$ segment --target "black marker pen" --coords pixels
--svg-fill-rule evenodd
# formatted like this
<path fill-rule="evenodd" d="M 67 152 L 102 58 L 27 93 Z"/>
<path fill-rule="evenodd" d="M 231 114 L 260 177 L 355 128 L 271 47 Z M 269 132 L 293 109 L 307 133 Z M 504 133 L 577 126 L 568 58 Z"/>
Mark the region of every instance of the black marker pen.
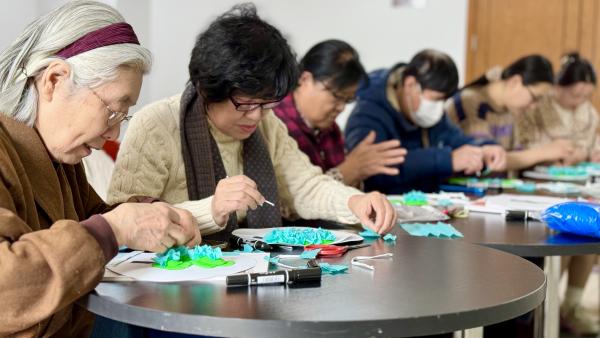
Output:
<path fill-rule="evenodd" d="M 230 234 L 230 243 L 231 243 L 236 247 L 243 247 L 244 244 L 247 244 L 251 246 L 255 249 L 257 250 L 268 251 L 272 251 L 273 247 L 269 244 L 263 241 L 259 240 L 252 241 L 243 239 L 243 238 L 236 236 L 232 234 L 231 236 Z"/>
<path fill-rule="evenodd" d="M 255 273 L 231 275 L 226 277 L 226 286 L 244 286 L 257 285 L 272 284 L 289 283 L 310 282 L 321 281 L 321 269 L 318 267 L 310 267 L 312 268 L 301 269 L 283 270 L 265 273 Z"/>

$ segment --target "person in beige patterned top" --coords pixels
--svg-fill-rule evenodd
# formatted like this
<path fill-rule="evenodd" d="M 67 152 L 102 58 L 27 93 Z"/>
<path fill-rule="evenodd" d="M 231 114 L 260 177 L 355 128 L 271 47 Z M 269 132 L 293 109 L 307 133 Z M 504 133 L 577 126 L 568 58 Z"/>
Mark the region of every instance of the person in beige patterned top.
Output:
<path fill-rule="evenodd" d="M 556 161 L 567 157 L 574 148 L 572 142 L 565 140 L 559 140 L 547 145 L 534 147 L 524 150 L 520 144 L 517 120 L 530 109 L 538 104 L 552 89 L 553 75 L 551 64 L 547 59 L 539 55 L 530 55 L 518 59 L 504 69 L 494 68 L 478 79 L 467 85 L 446 102 L 445 109 L 451 120 L 458 124 L 467 135 L 477 138 L 484 139 L 491 138 L 507 150 L 507 170 L 517 170 L 527 168 L 539 163 Z"/>
<path fill-rule="evenodd" d="M 521 144 L 524 148 L 529 148 L 550 143 L 556 140 L 565 139 L 573 141 L 577 148 L 562 163 L 568 165 L 589 160 L 596 142 L 599 119 L 598 113 L 591 103 L 590 98 L 596 87 L 596 76 L 591 64 L 586 60 L 581 58 L 575 52 L 564 57 L 562 67 L 557 77 L 557 84 L 554 88 L 554 95 L 545 97 L 536 108 L 525 114 L 518 120 L 519 126 L 519 131 L 518 137 Z"/>
<path fill-rule="evenodd" d="M 226 240 L 236 227 L 262 228 L 281 225 L 281 210 L 304 219 L 324 219 L 350 224 L 359 222 L 379 233 L 388 232 L 395 225 L 396 213 L 384 195 L 376 192 L 365 194 L 324 174 L 320 168 L 313 165 L 290 136 L 284 124 L 271 111 L 297 84 L 298 70 L 296 60 L 287 42 L 278 30 L 258 17 L 254 6 L 247 4 L 237 6 L 217 19 L 197 38 L 189 66 L 190 80 L 183 94 L 153 103 L 136 114 L 129 126 L 118 156 L 109 190 L 109 201 L 122 201 L 134 195 L 146 195 L 159 198 L 191 211 L 198 221 L 204 239 Z"/>
<path fill-rule="evenodd" d="M 527 147 L 534 147 L 550 143 L 556 140 L 570 140 L 576 144 L 576 149 L 561 163 L 568 165 L 590 160 L 596 143 L 599 122 L 598 113 L 590 101 L 596 86 L 596 75 L 592 65 L 589 61 L 580 57 L 578 53 L 572 53 L 563 57 L 561 69 L 558 74 L 553 96 L 544 99 L 533 111 L 523 114 L 523 118 L 519 122 L 519 129 L 523 131 L 519 136 L 523 145 Z M 561 328 L 579 335 L 594 335 L 598 333 L 598 320 L 589 316 L 581 308 L 580 303 L 584 289 L 596 259 L 597 255 L 582 255 L 584 256 L 563 257 L 562 262 L 562 270 L 568 272 L 568 285 L 561 308 Z"/>

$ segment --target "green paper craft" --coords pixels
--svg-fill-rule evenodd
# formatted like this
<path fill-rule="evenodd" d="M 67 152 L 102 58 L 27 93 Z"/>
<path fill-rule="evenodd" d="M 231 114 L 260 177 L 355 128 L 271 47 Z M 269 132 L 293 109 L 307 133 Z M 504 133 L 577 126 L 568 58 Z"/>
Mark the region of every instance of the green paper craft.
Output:
<path fill-rule="evenodd" d="M 423 192 L 419 191 L 413 190 L 403 195 L 403 203 L 408 206 L 423 206 L 428 204 L 428 200 L 426 195 Z"/>
<path fill-rule="evenodd" d="M 157 263 L 153 263 L 153 267 L 169 270 L 180 270 L 188 268 L 193 265 L 203 268 L 209 268 L 222 267 L 234 265 L 234 261 L 228 261 L 221 258 L 217 259 L 213 259 L 206 257 L 202 257 L 195 260 L 181 261 L 168 261 L 166 266 L 162 266 Z"/>
<path fill-rule="evenodd" d="M 495 188 L 514 189 L 518 187 L 524 183 L 520 180 L 516 179 L 489 178 L 460 177 L 453 177 L 448 180 L 448 183 L 452 184 L 472 187 L 487 188 Z"/>
<path fill-rule="evenodd" d="M 152 267 L 169 270 L 182 270 L 191 267 L 192 265 L 204 268 L 212 268 L 224 266 L 230 266 L 236 264 L 232 261 L 223 260 L 220 248 L 212 248 L 207 245 L 200 246 L 198 245 L 193 248 L 188 248 L 184 246 L 180 246 L 171 248 L 162 254 L 157 254 L 152 265 Z"/>

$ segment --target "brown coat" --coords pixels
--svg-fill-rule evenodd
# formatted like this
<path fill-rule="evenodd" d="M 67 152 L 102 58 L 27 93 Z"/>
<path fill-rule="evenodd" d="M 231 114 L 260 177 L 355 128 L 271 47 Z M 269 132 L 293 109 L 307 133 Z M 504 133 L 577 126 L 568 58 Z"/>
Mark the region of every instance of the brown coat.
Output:
<path fill-rule="evenodd" d="M 0 114 L 0 217 L 0 336 L 19 337 L 87 337 L 93 321 L 90 313 L 72 304 L 79 298 L 95 288 L 101 279 L 106 259 L 98 242 L 77 220 L 83 220 L 106 209 L 106 206 L 89 185 L 81 165 L 64 165 L 53 163 L 36 130 Z"/>

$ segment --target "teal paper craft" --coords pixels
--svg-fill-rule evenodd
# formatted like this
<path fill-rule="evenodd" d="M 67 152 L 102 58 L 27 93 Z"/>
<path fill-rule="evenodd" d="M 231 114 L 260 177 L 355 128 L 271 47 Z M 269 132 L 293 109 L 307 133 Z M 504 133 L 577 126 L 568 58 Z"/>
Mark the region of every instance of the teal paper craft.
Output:
<path fill-rule="evenodd" d="M 320 228 L 316 229 L 306 228 L 297 228 L 291 227 L 289 228 L 276 228 L 267 233 L 264 237 L 264 241 L 269 244 L 279 244 L 300 245 L 323 244 L 328 244 L 335 241 L 336 237 L 331 231 Z"/>
<path fill-rule="evenodd" d="M 274 264 L 278 264 L 280 259 L 280 258 L 276 256 L 274 257 L 265 256 L 264 259 L 266 260 L 270 263 Z"/>
<path fill-rule="evenodd" d="M 316 258 L 321 249 L 316 249 L 312 250 L 306 250 L 300 254 L 300 258 L 305 259 L 312 259 Z"/>
<path fill-rule="evenodd" d="M 348 270 L 348 266 L 346 265 L 339 265 L 324 263 L 319 263 L 322 273 L 327 274 L 332 274 L 344 273 Z"/>
<path fill-rule="evenodd" d="M 455 229 L 452 225 L 440 222 L 436 224 L 419 223 L 405 224 L 401 224 L 402 229 L 409 233 L 410 235 L 424 237 L 451 238 L 460 238 L 464 237 L 462 233 Z"/>
<path fill-rule="evenodd" d="M 420 206 L 427 205 L 428 203 L 427 195 L 420 191 L 413 190 L 403 195 L 403 202 L 405 205 L 412 206 Z"/>
<path fill-rule="evenodd" d="M 379 234 L 369 229 L 365 229 L 359 233 L 360 236 L 368 238 L 379 238 L 380 236 Z"/>
<path fill-rule="evenodd" d="M 221 249 L 217 247 L 213 248 L 207 245 L 203 245 L 201 246 L 197 245 L 192 248 L 188 248 L 184 246 L 179 246 L 170 248 L 164 253 L 160 253 L 156 255 L 153 259 L 155 263 L 162 267 L 166 267 L 169 261 L 181 261 L 188 258 L 194 260 L 204 257 L 214 260 L 222 258 L 222 254 Z"/>
<path fill-rule="evenodd" d="M 397 236 L 389 233 L 387 234 L 382 238 L 386 241 L 396 241 Z"/>

